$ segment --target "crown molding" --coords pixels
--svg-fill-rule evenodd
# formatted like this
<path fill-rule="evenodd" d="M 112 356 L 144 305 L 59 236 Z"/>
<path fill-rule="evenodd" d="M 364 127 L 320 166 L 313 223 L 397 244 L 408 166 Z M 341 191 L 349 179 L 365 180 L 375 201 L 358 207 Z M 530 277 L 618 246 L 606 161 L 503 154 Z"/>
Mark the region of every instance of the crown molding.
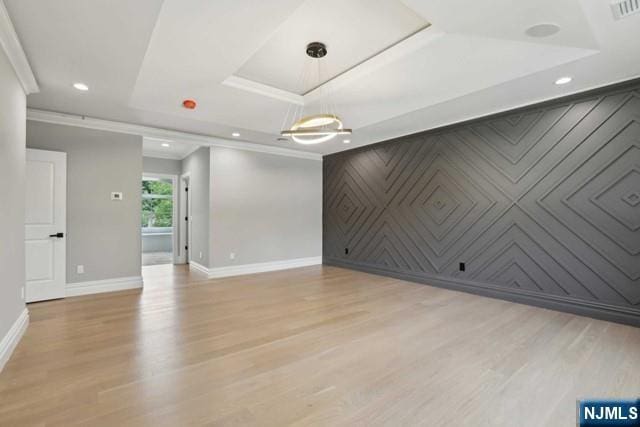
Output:
<path fill-rule="evenodd" d="M 249 142 L 233 140 L 228 140 L 216 137 L 146 126 L 82 116 L 28 108 L 27 113 L 27 120 L 107 131 L 136 135 L 148 138 L 161 139 L 171 142 L 180 142 L 194 144 L 202 146 L 229 148 L 311 160 L 322 161 L 322 154 L 302 151 Z"/>
<path fill-rule="evenodd" d="M 36 80 L 23 49 L 4 3 L 2 0 L 0 0 L 0 43 L 22 86 L 25 94 L 29 94 L 39 92 L 39 88 Z"/>
<path fill-rule="evenodd" d="M 303 96 L 284 90 L 280 89 L 248 79 L 233 75 L 225 79 L 222 83 L 224 85 L 254 93 L 264 96 L 298 105 L 305 105 L 305 101 Z"/>

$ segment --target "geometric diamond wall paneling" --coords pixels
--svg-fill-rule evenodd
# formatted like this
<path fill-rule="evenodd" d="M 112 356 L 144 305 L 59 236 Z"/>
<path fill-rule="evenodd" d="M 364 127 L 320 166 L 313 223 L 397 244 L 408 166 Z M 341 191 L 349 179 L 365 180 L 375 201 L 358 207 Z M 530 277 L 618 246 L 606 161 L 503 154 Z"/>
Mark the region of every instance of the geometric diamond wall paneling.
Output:
<path fill-rule="evenodd" d="M 405 273 L 410 277 L 453 283 L 496 289 L 515 295 L 552 299 L 640 317 L 640 92 L 637 83 L 520 110 L 324 157 L 324 262 L 392 273 Z M 466 272 L 459 271 L 458 262 L 466 262 Z"/>

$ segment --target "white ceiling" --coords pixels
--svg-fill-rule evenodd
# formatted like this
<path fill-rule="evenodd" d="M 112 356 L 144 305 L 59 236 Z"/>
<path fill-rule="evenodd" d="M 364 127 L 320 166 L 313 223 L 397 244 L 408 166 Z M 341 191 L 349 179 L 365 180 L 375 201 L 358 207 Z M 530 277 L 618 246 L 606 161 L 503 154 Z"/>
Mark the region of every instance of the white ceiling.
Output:
<path fill-rule="evenodd" d="M 330 153 L 640 76 L 640 13 L 621 20 L 613 20 L 608 0 L 539 0 L 533 1 L 493 0 L 489 3 L 470 0 L 120 0 L 4 0 L 42 90 L 28 97 L 30 107 L 233 139 L 231 132 L 240 132 L 238 140 L 323 153 Z M 276 140 L 288 110 L 305 103 L 305 113 L 317 112 L 328 98 L 353 135 L 348 146 L 339 139 L 316 146 L 301 146 Z M 330 53 L 323 61 L 322 82 L 336 76 L 317 90 L 305 93 L 318 83 L 317 77 L 298 82 L 307 62 L 304 52 L 307 43 L 315 40 L 326 42 Z M 561 32 L 546 38 L 530 38 L 524 31 L 537 23 L 555 23 Z M 198 108 L 192 112 L 180 106 L 185 98 L 197 99 Z M 564 74 L 574 77 L 569 85 L 557 86 L 552 83 Z M 79 92 L 71 87 L 78 80 L 90 85 L 90 92 Z"/>

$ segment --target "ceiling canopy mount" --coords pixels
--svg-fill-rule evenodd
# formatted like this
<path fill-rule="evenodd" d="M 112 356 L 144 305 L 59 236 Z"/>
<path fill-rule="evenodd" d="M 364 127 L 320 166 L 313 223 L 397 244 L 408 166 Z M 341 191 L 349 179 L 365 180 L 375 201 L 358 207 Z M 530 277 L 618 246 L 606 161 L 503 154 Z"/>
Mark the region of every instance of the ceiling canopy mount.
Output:
<path fill-rule="evenodd" d="M 328 52 L 325 44 L 321 42 L 312 42 L 307 45 L 306 52 L 309 57 L 317 59 L 322 58 L 326 56 Z"/>

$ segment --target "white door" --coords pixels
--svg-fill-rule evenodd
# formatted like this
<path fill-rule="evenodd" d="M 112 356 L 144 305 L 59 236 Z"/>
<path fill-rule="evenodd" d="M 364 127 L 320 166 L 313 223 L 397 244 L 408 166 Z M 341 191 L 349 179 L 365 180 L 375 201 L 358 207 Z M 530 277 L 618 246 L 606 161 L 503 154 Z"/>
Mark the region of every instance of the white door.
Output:
<path fill-rule="evenodd" d="M 26 277 L 26 301 L 31 302 L 65 297 L 66 266 L 66 153 L 27 149 L 26 174 L 25 237 Z"/>

